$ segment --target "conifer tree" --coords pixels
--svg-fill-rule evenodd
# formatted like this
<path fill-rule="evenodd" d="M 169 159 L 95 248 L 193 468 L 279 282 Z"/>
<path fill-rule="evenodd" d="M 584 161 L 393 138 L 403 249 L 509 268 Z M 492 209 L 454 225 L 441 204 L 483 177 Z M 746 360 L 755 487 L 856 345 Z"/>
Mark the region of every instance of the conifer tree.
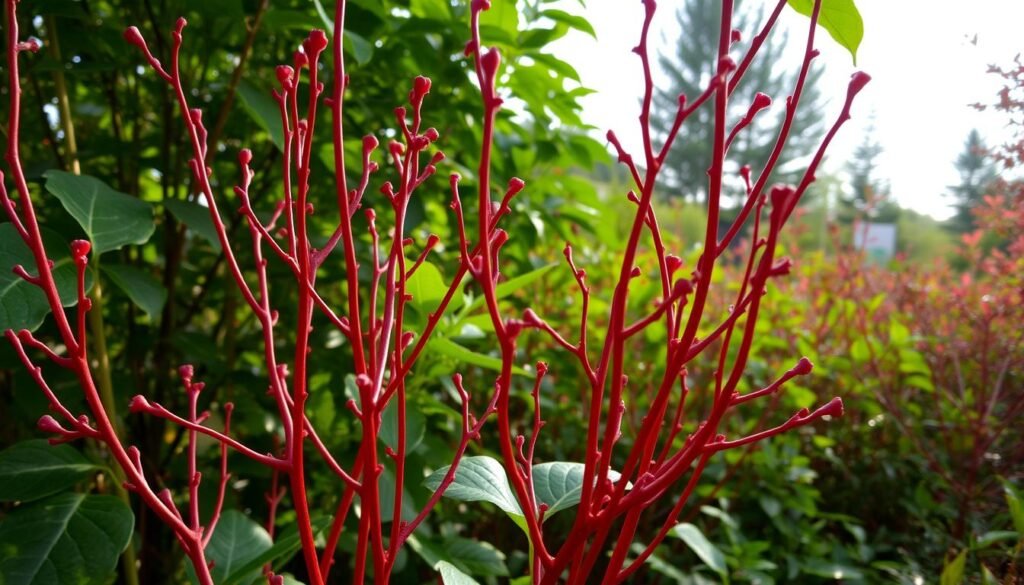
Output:
<path fill-rule="evenodd" d="M 960 184 L 951 186 L 948 196 L 953 199 L 955 214 L 949 221 L 949 226 L 954 232 L 965 233 L 973 229 L 974 223 L 972 209 L 980 202 L 996 176 L 996 172 L 988 155 L 986 146 L 977 130 L 972 130 L 965 141 L 964 149 L 955 161 L 955 166 L 961 177 Z"/>
<path fill-rule="evenodd" d="M 655 96 L 655 111 L 664 113 L 663 117 L 652 120 L 656 132 L 666 133 L 672 125 L 676 105 L 681 93 L 693 101 L 706 87 L 715 69 L 721 11 L 721 0 L 686 0 L 676 13 L 677 24 L 686 34 L 680 36 L 676 46 L 659 57 L 660 68 L 670 80 Z M 747 112 L 757 92 L 767 93 L 773 100 L 772 108 L 758 115 L 757 131 L 742 133 L 730 149 L 728 163 L 734 171 L 743 165 L 750 165 L 755 175 L 769 157 L 783 119 L 785 101 L 795 87 L 797 70 L 773 64 L 788 62 L 784 49 L 786 42 L 785 33 L 772 33 L 760 49 L 764 56 L 749 68 L 730 98 L 729 119 L 732 125 Z M 709 100 L 693 114 L 684 126 L 680 138 L 666 160 L 661 191 L 666 197 L 681 197 L 691 201 L 706 201 L 707 170 L 711 163 L 713 103 Z M 822 128 L 810 113 L 820 110 L 821 98 L 816 86 L 821 70 L 812 67 L 785 151 L 772 180 L 792 182 L 795 169 L 788 163 L 810 154 L 822 134 Z M 734 45 L 733 54 L 739 54 L 748 46 L 768 15 L 762 10 L 753 10 L 753 3 L 737 1 L 735 8 L 737 28 L 742 34 L 740 41 Z M 737 188 L 731 194 L 743 193 Z"/>

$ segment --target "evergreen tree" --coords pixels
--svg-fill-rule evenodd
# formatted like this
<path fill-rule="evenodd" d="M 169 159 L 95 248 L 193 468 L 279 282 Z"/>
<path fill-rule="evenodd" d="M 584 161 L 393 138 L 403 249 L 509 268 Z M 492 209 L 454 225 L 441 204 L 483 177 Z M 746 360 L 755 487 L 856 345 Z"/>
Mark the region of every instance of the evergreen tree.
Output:
<path fill-rule="evenodd" d="M 949 221 L 950 228 L 957 233 L 966 233 L 974 228 L 973 208 L 980 202 L 996 176 L 996 172 L 988 156 L 987 150 L 978 130 L 971 130 L 964 144 L 964 149 L 954 163 L 961 177 L 960 185 L 951 186 L 949 195 L 953 200 L 955 214 Z"/>
<path fill-rule="evenodd" d="M 865 133 L 863 140 L 854 151 L 847 167 L 850 177 L 850 192 L 841 199 L 841 212 L 840 219 L 847 223 L 860 215 L 865 216 L 873 221 L 891 223 L 898 219 L 900 208 L 891 195 L 889 187 L 886 183 L 876 177 L 877 160 L 885 151 L 873 136 L 873 129 L 869 128 Z"/>
<path fill-rule="evenodd" d="M 785 99 L 794 91 L 797 71 L 790 67 L 775 66 L 782 61 L 797 58 L 791 53 L 783 57 L 786 41 L 784 33 L 776 33 L 768 38 L 731 96 L 728 115 L 730 127 L 746 113 L 758 92 L 768 94 L 774 101 L 771 109 L 760 113 L 756 122 L 738 136 L 730 149 L 727 169 L 750 165 L 756 176 L 769 157 L 784 118 Z M 664 136 L 672 126 L 680 93 L 692 101 L 704 90 L 715 72 L 721 13 L 721 0 L 686 0 L 677 11 L 678 24 L 683 32 L 674 51 L 660 56 L 658 63 L 671 82 L 655 93 L 656 110 L 662 117 L 651 120 L 655 131 Z M 707 193 L 707 169 L 711 166 L 714 100 L 709 100 L 687 120 L 666 160 L 661 187 L 661 193 L 694 201 L 705 201 Z M 816 86 L 821 70 L 812 68 L 801 98 L 801 103 L 788 140 L 788 146 L 776 167 L 771 181 L 795 182 L 801 169 L 787 163 L 812 154 L 824 129 L 815 119 L 822 101 Z M 732 55 L 737 59 L 744 54 L 766 17 L 762 10 L 746 10 L 750 3 L 736 2 L 734 28 L 742 32 L 743 38 L 733 45 Z"/>

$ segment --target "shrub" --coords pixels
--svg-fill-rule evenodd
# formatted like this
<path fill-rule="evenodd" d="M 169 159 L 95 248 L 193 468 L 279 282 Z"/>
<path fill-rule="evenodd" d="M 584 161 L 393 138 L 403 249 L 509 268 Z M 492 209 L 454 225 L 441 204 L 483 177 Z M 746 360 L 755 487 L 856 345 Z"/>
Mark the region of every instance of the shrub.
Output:
<path fill-rule="evenodd" d="M 627 197 L 633 218 L 613 276 L 591 283 L 569 243 L 563 250 L 580 303 L 572 334 L 530 309 L 512 312 L 509 296 L 539 274 L 506 275 L 510 236 L 503 226 L 526 182 L 513 176 L 496 189 L 496 126 L 503 103 L 501 52 L 484 46 L 486 0 L 473 0 L 467 13 L 472 32 L 464 53 L 481 96 L 479 154 L 456 153 L 459 173 L 450 174 L 453 265 L 449 282 L 429 259 L 441 237 L 410 238 L 412 203 L 435 184 L 444 132 L 429 126 L 432 81 L 418 76 L 410 84 L 407 106 L 395 108 L 396 128 L 380 156 L 378 138 L 362 138 L 355 166 L 345 141 L 343 111 L 349 94 L 359 96 L 358 79 L 349 79 L 343 57 L 345 1 L 337 2 L 332 35 L 313 29 L 289 64 L 277 67 L 274 100 L 281 121 L 281 198 L 271 207 L 254 199 L 255 156 L 239 149 L 235 201 L 250 237 L 243 245 L 226 216 L 208 127 L 180 68 L 186 21 L 179 18 L 170 35 L 169 62 L 162 62 L 134 26 L 123 35 L 170 90 L 185 130 L 193 190 L 209 220 L 188 225 L 207 232 L 259 333 L 259 356 L 252 364 L 269 396 L 271 450 L 254 447 L 261 437 L 240 434 L 232 422 L 247 409 L 262 409 L 252 388 L 211 400 L 196 364 L 177 369 L 186 404 L 182 414 L 153 397 L 135 395 L 128 404 L 131 414 L 167 421 L 182 440 L 184 468 L 166 478 L 153 472 L 140 449 L 120 427 L 107 355 L 89 349 L 105 346 L 98 255 L 149 238 L 131 219 L 149 212 L 96 179 L 50 171 L 46 184 L 89 238 L 72 241 L 68 258 L 43 233 L 20 156 L 21 94 L 18 54 L 40 47 L 19 37 L 16 0 L 7 0 L 7 48 L 10 98 L 8 159 L 15 195 L 0 194 L 14 234 L 28 250 L 13 272 L 42 293 L 57 335 L 47 344 L 26 328 L 5 333 L 53 411 L 37 424 L 57 444 L 88 438 L 109 452 L 115 479 L 174 534 L 198 583 L 252 582 L 262 571 L 269 583 L 285 583 L 279 564 L 300 549 L 300 575 L 314 584 L 328 582 L 349 539 L 352 582 L 391 580 L 408 541 L 446 582 L 464 582 L 473 570 L 452 550 L 433 551 L 426 519 L 443 498 L 491 501 L 524 530 L 529 551 L 523 571 L 534 582 L 622 582 L 636 573 L 670 532 L 699 547 L 701 539 L 677 519 L 713 456 L 843 412 L 838 397 L 814 410 L 802 408 L 783 422 L 729 438 L 720 432 L 724 421 L 812 370 L 803 357 L 763 386 L 751 386 L 744 378 L 768 285 L 789 273 L 793 263 L 779 254 L 785 226 L 868 76 L 854 73 L 843 107 L 796 186 L 766 184 L 787 141 L 813 59 L 822 2 L 806 3 L 810 17 L 800 69 L 772 155 L 765 161 L 740 161 L 747 197 L 735 222 L 719 227 L 729 145 L 772 100 L 760 93 L 740 120 L 726 119 L 728 100 L 787 2 L 780 0 L 737 61 L 729 55 L 743 36 L 732 28 L 732 2 L 723 3 L 715 74 L 700 96 L 680 96 L 672 130 L 656 138 L 650 126 L 654 86 L 647 44 L 656 3 L 646 0 L 638 47 L 643 72 L 642 151 L 635 160 L 610 131 L 608 139 L 635 184 Z M 34 457 L 65 458 L 57 496 L 15 508 L 0 539 L 25 535 L 25 518 L 64 511 L 76 522 L 93 524 L 102 534 L 87 545 L 104 549 L 77 561 L 62 550 L 19 549 L 20 557 L 53 562 L 59 580 L 83 572 L 102 579 L 133 533 L 129 513 L 114 499 L 63 491 L 94 469 L 68 449 L 40 455 L 34 442 L 8 450 L 5 462 L 18 473 L 52 481 L 31 464 Z M 667 248 L 652 203 L 656 178 L 687 117 L 705 102 L 715 107 L 707 218 L 701 254 L 689 266 Z M 460 413 L 447 466 L 433 467 L 417 450 L 425 426 L 413 370 L 447 358 L 465 362 L 446 386 Z M 557 390 L 566 388 L 583 426 L 579 461 L 553 461 L 536 448 L 546 421 L 544 405 Z M 269 470 L 266 532 L 240 512 L 224 511 L 233 472 L 253 463 Z M 322 182 L 333 187 L 337 214 L 320 214 L 314 198 L 319 110 L 324 91 L 330 115 L 332 174 Z M 319 393 L 347 394 L 351 433 L 334 433 L 311 405 Z M 495 347 L 488 355 L 464 350 L 449 327 L 455 313 L 470 318 Z M 533 332 L 548 336 L 571 360 L 529 365 L 522 341 Z M 344 358 L 344 384 L 324 387 L 310 357 L 330 350 Z M 37 365 L 39 358 L 73 374 L 85 404 L 73 404 L 48 382 L 54 374 Z M 741 254 L 743 274 L 727 287 L 716 279 L 727 251 Z M 217 456 L 215 489 L 205 491 L 199 452 L 213 445 Z M 342 265 L 341 294 L 321 283 L 332 262 Z M 313 493 L 334 495 L 333 513 L 318 515 Z M 286 513 L 293 529 L 270 542 L 277 515 Z M 405 489 L 425 482 L 432 493 L 416 503 Z M 499 458 L 466 454 L 475 442 L 494 449 Z M 649 517 L 652 504 L 675 500 L 667 516 Z M 576 508 L 572 522 L 547 523 L 557 512 Z M 728 310 L 713 309 L 714 294 L 734 299 Z M 461 541 L 477 553 L 499 557 L 477 541 Z M 34 501 L 41 495 L 14 491 L 8 500 Z M 329 471 L 334 487 L 325 490 L 317 465 Z M 2 568 L 9 575 L 24 568 L 16 559 Z M 493 382 L 471 366 L 498 371 Z M 289 512 L 279 511 L 287 485 Z"/>

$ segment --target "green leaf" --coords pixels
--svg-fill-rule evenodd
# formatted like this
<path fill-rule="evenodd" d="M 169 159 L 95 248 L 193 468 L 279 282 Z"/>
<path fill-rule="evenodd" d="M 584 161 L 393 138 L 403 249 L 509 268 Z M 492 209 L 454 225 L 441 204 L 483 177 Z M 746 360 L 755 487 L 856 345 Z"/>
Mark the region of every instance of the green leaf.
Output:
<path fill-rule="evenodd" d="M 559 511 L 578 505 L 581 498 L 585 465 L 577 462 L 550 462 L 534 465 L 532 472 L 533 476 L 534 491 L 538 504 L 542 503 L 547 505 L 548 509 L 545 515 L 545 521 Z M 617 481 L 621 475 L 613 470 L 609 474 L 612 481 Z"/>
<path fill-rule="evenodd" d="M 1020 539 L 1020 533 L 1015 531 L 1003 530 L 995 530 L 984 533 L 978 537 L 974 549 L 981 549 L 986 548 L 1000 542 L 1007 541 L 1016 541 Z"/>
<path fill-rule="evenodd" d="M 444 585 L 479 585 L 479 583 L 461 571 L 456 567 L 450 563 L 442 560 L 435 565 L 434 569 L 440 572 Z"/>
<path fill-rule="evenodd" d="M 259 88 L 248 80 L 242 79 L 238 85 L 237 92 L 243 107 L 250 116 L 263 130 L 267 132 L 279 150 L 283 150 L 284 138 L 279 108 L 276 102 L 270 97 L 269 92 Z"/>
<path fill-rule="evenodd" d="M 378 436 L 388 446 L 397 451 L 398 447 L 398 402 L 396 398 L 390 401 L 383 414 Z M 418 409 L 406 407 L 406 451 L 411 451 L 419 445 L 425 435 L 426 423 L 423 415 Z"/>
<path fill-rule="evenodd" d="M 426 19 L 435 20 L 449 20 L 451 13 L 450 6 L 446 0 L 411 0 L 409 4 L 410 13 L 414 16 Z"/>
<path fill-rule="evenodd" d="M 571 14 L 562 10 L 554 9 L 549 9 L 541 12 L 541 16 L 548 18 L 557 22 L 563 23 L 574 29 L 578 30 L 587 34 L 597 40 L 597 36 L 591 24 L 582 16 Z"/>
<path fill-rule="evenodd" d="M 431 262 L 424 261 L 407 281 L 406 292 L 412 296 L 410 303 L 418 312 L 424 315 L 435 310 L 446 293 L 448 289 L 440 272 Z"/>
<path fill-rule="evenodd" d="M 0 452 L 0 501 L 9 502 L 17 501 L 26 502 L 37 500 L 67 489 L 101 468 L 89 461 L 70 445 L 59 445 L 51 446 L 44 438 L 20 442 Z"/>
<path fill-rule="evenodd" d="M 281 531 L 273 545 L 243 564 L 237 566 L 230 575 L 225 578 L 221 585 L 238 585 L 242 583 L 252 583 L 252 573 L 259 573 L 264 565 L 269 564 L 275 567 L 283 565 L 295 555 L 301 548 L 301 540 L 296 524 L 290 524 Z M 332 519 L 324 517 L 313 520 L 314 534 L 318 534 L 329 528 Z"/>
<path fill-rule="evenodd" d="M 144 244 L 155 230 L 152 206 L 148 203 L 126 194 L 115 191 L 98 179 L 89 176 L 73 174 L 57 170 L 49 170 L 42 175 L 46 178 L 46 189 L 60 200 L 64 207 L 80 225 L 91 242 L 93 253 L 98 255 L 111 250 L 116 250 L 127 244 Z"/>
<path fill-rule="evenodd" d="M 506 473 L 501 463 L 489 456 L 462 457 L 452 482 L 443 493 L 444 497 L 465 501 L 484 501 L 492 503 L 511 516 L 523 517 L 522 511 L 508 481 Z M 424 482 L 427 488 L 436 491 L 439 487 L 450 466 L 445 466 L 431 474 Z"/>
<path fill-rule="evenodd" d="M 704 536 L 698 527 L 689 523 L 681 523 L 673 528 L 672 534 L 680 539 L 709 567 L 720 575 L 726 575 L 728 571 L 724 554 Z"/>
<path fill-rule="evenodd" d="M 529 272 L 508 280 L 498 285 L 495 289 L 496 298 L 500 300 L 514 293 L 523 289 L 545 275 L 545 274 L 557 265 L 551 264 L 533 270 Z M 465 311 L 470 312 L 483 306 L 485 302 L 485 298 L 481 295 L 475 299 L 473 303 Z"/>
<path fill-rule="evenodd" d="M 940 576 L 940 585 L 958 585 L 962 582 L 965 569 L 966 561 L 967 549 L 963 549 L 952 561 L 945 565 Z"/>
<path fill-rule="evenodd" d="M 1024 534 L 1024 499 L 1014 488 L 1010 483 L 1004 480 L 1003 484 L 1004 488 L 1005 496 L 1015 530 L 1020 534 Z"/>
<path fill-rule="evenodd" d="M 910 338 L 910 331 L 905 325 L 894 320 L 889 323 L 890 325 L 889 330 L 890 342 L 895 345 L 904 345 Z"/>
<path fill-rule="evenodd" d="M 577 505 L 581 497 L 583 482 L 584 464 L 569 462 L 550 462 L 536 465 L 532 469 L 534 490 L 538 503 L 546 504 L 548 509 L 545 515 L 545 520 L 559 511 Z"/>
<path fill-rule="evenodd" d="M 249 568 L 251 561 L 270 550 L 273 545 L 271 537 L 263 527 L 238 510 L 228 510 L 223 513 L 206 548 L 206 557 L 215 563 L 211 573 L 215 582 L 220 583 L 230 576 L 231 582 L 243 585 L 250 585 L 260 578 L 260 566 L 256 567 L 247 574 L 235 575 L 240 568 Z"/>
<path fill-rule="evenodd" d="M 344 50 L 355 57 L 357 64 L 363 65 L 371 60 L 374 49 L 373 44 L 365 38 L 349 30 L 344 30 L 344 35 L 343 46 Z M 329 36 L 333 38 L 334 32 L 334 24 L 333 17 L 325 9 L 321 0 L 313 0 L 314 6 L 319 17 L 319 25 L 323 26 Z M 375 6 L 367 9 L 375 12 L 379 7 Z M 306 27 L 306 31 L 308 31 L 316 26 Z"/>
<path fill-rule="evenodd" d="M 115 496 L 87 495 L 67 492 L 36 502 L 15 508 L 0 525 L 0 583 L 7 585 L 90 584 L 104 583 L 112 576 L 120 555 L 128 545 L 133 531 L 134 519 L 130 508 Z"/>
<path fill-rule="evenodd" d="M 506 577 L 510 575 L 505 562 L 506 555 L 489 543 L 465 538 L 456 537 L 444 541 L 445 548 L 451 557 L 458 560 L 458 564 L 469 574 L 487 577 Z"/>
<path fill-rule="evenodd" d="M 394 515 L 395 492 L 397 483 L 395 473 L 386 465 L 380 474 L 379 487 L 380 508 L 379 513 L 383 522 L 392 522 Z M 417 512 L 414 501 L 403 485 L 401 489 L 401 499 L 402 503 L 401 516 L 401 521 L 412 521 L 416 516 Z"/>
<path fill-rule="evenodd" d="M 411 536 L 408 542 L 414 551 L 430 566 L 436 567 L 439 562 L 448 562 L 464 573 L 486 577 L 508 577 L 509 572 L 505 562 L 506 555 L 489 543 L 460 537 L 441 539 L 437 537 Z"/>
<path fill-rule="evenodd" d="M 867 342 L 862 338 L 857 338 L 852 344 L 850 348 L 850 355 L 856 363 L 865 363 L 872 357 Z"/>
<path fill-rule="evenodd" d="M 184 224 L 198 235 L 209 242 L 215 250 L 221 251 L 221 244 L 208 207 L 195 202 L 172 199 L 164 200 L 164 205 L 179 222 Z"/>
<path fill-rule="evenodd" d="M 344 48 L 351 53 L 355 59 L 358 65 L 364 65 L 371 60 L 374 50 L 373 44 L 365 38 L 353 32 L 346 30 L 344 33 Z"/>
<path fill-rule="evenodd" d="M 23 329 L 33 331 L 39 327 L 50 312 L 50 308 L 45 296 L 39 288 L 25 281 L 12 272 L 13 266 L 22 265 L 30 275 L 37 276 L 34 257 L 11 223 L 2 223 L 0 227 L 0 332 L 10 329 L 17 331 Z M 52 271 L 62 304 L 66 307 L 76 306 L 77 302 L 77 270 L 70 256 L 68 244 L 56 233 L 42 228 L 41 233 L 48 256 L 54 263 Z M 86 269 L 86 292 L 92 287 L 92 270 Z"/>
<path fill-rule="evenodd" d="M 856 64 L 856 54 L 864 34 L 862 18 L 853 0 L 828 0 L 822 2 L 818 22 L 832 37 L 835 41 L 848 50 L 851 54 L 854 64 Z M 814 0 L 788 0 L 788 4 L 799 13 L 809 17 L 812 13 L 814 5 Z"/>
<path fill-rule="evenodd" d="M 133 303 L 147 313 L 152 320 L 160 314 L 167 299 L 167 292 L 161 283 L 148 272 L 126 265 L 104 265 L 101 271 L 131 299 Z"/>
<path fill-rule="evenodd" d="M 435 353 L 469 364 L 500 372 L 502 368 L 502 359 L 474 352 L 448 339 L 435 337 L 428 342 L 428 348 Z M 530 376 L 529 372 L 517 366 L 512 366 L 513 373 L 524 376 Z"/>

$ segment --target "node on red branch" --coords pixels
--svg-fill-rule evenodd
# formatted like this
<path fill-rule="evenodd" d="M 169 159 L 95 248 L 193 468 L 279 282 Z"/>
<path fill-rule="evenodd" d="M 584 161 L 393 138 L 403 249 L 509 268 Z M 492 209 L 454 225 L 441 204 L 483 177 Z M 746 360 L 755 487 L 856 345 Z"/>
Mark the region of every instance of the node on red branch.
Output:
<path fill-rule="evenodd" d="M 471 1 L 470 39 L 464 50 L 481 93 L 482 148 L 478 154 L 457 153 L 465 165 L 476 156 L 476 225 L 468 225 L 457 173 L 450 176 L 451 206 L 457 228 L 458 263 L 445 295 L 417 332 L 406 329 L 410 279 L 441 240 L 435 235 L 420 243 L 403 238 L 410 202 L 446 157 L 435 145 L 440 133 L 423 122 L 432 81 L 422 76 L 412 80 L 407 105 L 394 110 L 398 133 L 380 155 L 375 137 L 363 137 L 357 183 L 350 184 L 344 148 L 343 105 L 349 80 L 342 54 L 345 1 L 336 1 L 333 38 L 313 30 L 287 65 L 277 67 L 274 95 L 283 131 L 281 196 L 268 220 L 257 215 L 250 199 L 253 152 L 241 149 L 234 203 L 247 222 L 253 265 L 239 263 L 220 209 L 226 198 L 215 191 L 202 110 L 192 107 L 178 65 L 187 21 L 176 21 L 168 65 L 155 58 L 139 30 L 131 26 L 124 35 L 173 92 L 191 149 L 192 188 L 206 205 L 232 279 L 260 326 L 268 386 L 284 436 L 273 453 L 259 453 L 231 434 L 231 403 L 225 404 L 222 429 L 212 428 L 197 402 L 204 387 L 189 364 L 178 370 L 189 408 L 182 416 L 141 395 L 130 400 L 130 413 L 165 419 L 187 431 L 188 476 L 172 487 L 183 494 L 178 505 L 169 488 L 157 490 L 145 475 L 137 447 L 117 435 L 98 393 L 87 351 L 85 272 L 91 244 L 76 240 L 71 251 L 78 274 L 78 303 L 72 320 L 62 307 L 19 157 L 20 92 L 17 54 L 39 45 L 19 40 L 15 0 L 6 0 L 10 107 L 8 158 L 17 196 L 2 192 L 3 208 L 34 256 L 36 276 L 19 266 L 16 273 L 46 294 L 60 337 L 49 346 L 26 331 L 5 333 L 54 410 L 38 422 L 54 443 L 89 437 L 105 444 L 125 477 L 125 485 L 172 530 L 202 585 L 213 583 L 205 548 L 219 519 L 228 478 L 229 449 L 272 469 L 270 529 L 287 484 L 309 583 L 323 585 L 334 570 L 333 557 L 354 501 L 360 502 L 352 582 L 387 582 L 403 545 L 456 479 L 470 441 L 493 435 L 531 543 L 530 572 L 535 583 L 589 583 L 603 570 L 603 583 L 618 583 L 635 574 L 674 525 L 710 457 L 720 451 L 749 444 L 823 418 L 842 415 L 842 402 L 837 398 L 815 410 L 800 410 L 781 425 L 732 439 L 719 432 L 733 409 L 781 390 L 789 380 L 812 372 L 806 357 L 768 386 L 742 394 L 737 391 L 750 355 L 759 310 L 771 280 L 789 274 L 792 260 L 776 257 L 785 227 L 868 76 L 857 72 L 850 81 L 844 106 L 795 187 L 766 184 L 786 144 L 813 59 L 821 0 L 814 2 L 800 71 L 770 158 L 758 169 L 741 166 L 747 192 L 738 218 L 723 234 L 718 231 L 729 146 L 773 100 L 759 93 L 741 120 L 727 119 L 729 98 L 786 2 L 780 0 L 746 54 L 733 58 L 732 1 L 723 1 L 716 73 L 699 96 L 680 96 L 673 126 L 665 136 L 654 137 L 650 127 L 654 83 L 648 43 L 656 8 L 653 0 L 643 1 L 644 20 L 636 52 L 642 68 L 641 152 L 635 158 L 609 130 L 608 139 L 634 182 L 627 196 L 633 217 L 606 314 L 591 320 L 592 287 L 568 243 L 563 252 L 582 300 L 582 316 L 575 334 L 565 334 L 532 310 L 509 316 L 496 290 L 504 275 L 501 249 L 511 236 L 500 226 L 515 196 L 529 186 L 510 176 L 502 198 L 495 200 L 492 173 L 496 117 L 504 104 L 497 87 L 502 65 L 500 51 L 483 46 L 479 16 L 491 6 L 487 0 Z M 462 429 L 452 462 L 424 507 L 404 521 L 401 485 L 423 481 L 406 475 L 407 380 L 417 361 L 430 359 L 426 345 L 467 276 L 480 291 L 493 328 L 502 367 L 482 412 L 474 413 L 461 374 L 452 379 L 461 404 Z M 536 363 L 529 437 L 517 433 L 509 402 L 520 334 L 539 329 L 580 363 L 587 426 L 580 502 L 570 531 L 553 536 L 543 523 L 551 508 L 534 490 L 538 437 L 544 427 L 540 397 L 543 378 L 558 368 Z M 680 257 L 668 251 L 652 204 L 659 171 L 690 114 L 709 101 L 714 105 L 713 158 L 709 171 L 708 221 L 700 259 L 687 275 Z M 308 417 L 310 335 L 314 327 L 334 327 L 349 343 L 358 398 L 347 403 L 362 431 L 357 458 L 348 469 L 337 460 Z M 312 246 L 310 187 L 314 135 L 322 101 L 330 110 L 338 220 L 322 249 Z M 636 335 L 657 323 L 668 332 L 664 346 L 644 350 L 664 353 L 666 364 L 628 449 L 619 440 L 630 397 L 629 376 Z M 744 274 L 730 313 L 716 316 L 707 307 L 716 264 L 745 226 L 752 224 Z M 322 543 L 315 538 L 307 489 L 310 465 L 325 466 L 339 481 L 338 506 Z M 204 520 L 200 511 L 196 445 L 200 433 L 220 443 L 221 470 L 214 512 Z M 77 415 L 63 406 L 30 356 L 30 350 L 75 373 L 84 393 L 88 412 Z M 268 262 L 281 262 L 295 282 L 297 318 L 294 330 L 282 330 L 270 291 Z M 344 266 L 346 303 L 332 307 L 319 292 L 318 269 L 329 260 Z M 638 316 L 631 304 L 631 281 L 654 272 L 661 288 L 661 300 Z M 371 242 L 369 280 L 358 279 L 356 211 L 364 210 Z M 638 531 L 647 508 L 668 497 L 677 501 L 654 535 Z M 686 369 L 700 359 L 717 364 L 709 388 L 689 388 Z M 686 398 L 694 391 L 708 394 L 711 407 L 702 420 L 685 425 Z M 378 440 L 386 407 L 397 405 L 397 442 L 381 451 Z M 393 517 L 383 518 L 381 476 L 386 459 L 394 465 Z M 380 185 L 381 197 L 366 193 L 379 166 L 375 155 L 392 166 L 397 179 Z M 382 231 L 377 225 L 376 205 L 389 206 L 395 222 Z M 330 90 L 320 81 L 322 58 L 331 49 Z M 627 560 L 631 547 L 639 542 L 642 552 Z M 267 569 L 267 583 L 284 582 Z M 303 75 L 311 91 L 299 95 Z"/>

